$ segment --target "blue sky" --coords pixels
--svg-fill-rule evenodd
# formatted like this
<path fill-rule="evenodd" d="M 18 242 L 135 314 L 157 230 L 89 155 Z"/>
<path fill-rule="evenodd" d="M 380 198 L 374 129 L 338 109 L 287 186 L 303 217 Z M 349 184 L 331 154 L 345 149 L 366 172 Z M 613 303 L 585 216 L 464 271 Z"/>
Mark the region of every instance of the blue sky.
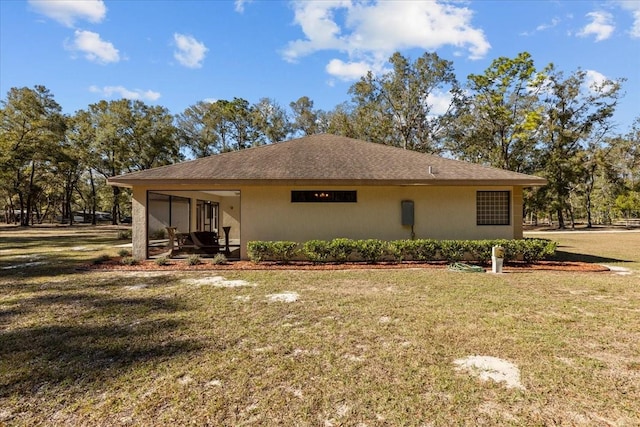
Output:
<path fill-rule="evenodd" d="M 539 0 L 425 1 L 362 1 L 358 0 L 288 1 L 245 0 L 213 1 L 4 0 L 0 2 L 0 96 L 4 101 L 9 88 L 41 84 L 48 88 L 68 115 L 100 100 L 139 99 L 150 105 L 162 105 L 175 114 L 201 100 L 243 98 L 253 103 L 266 96 L 285 107 L 303 95 L 313 100 L 315 108 L 329 110 L 349 99 L 348 89 L 365 71 L 384 72 L 387 58 L 396 50 L 413 60 L 429 50 L 452 62 L 461 83 L 471 73 L 480 74 L 499 56 L 515 57 L 521 51 L 530 52 L 539 70 L 551 61 L 567 74 L 581 67 L 592 79 L 625 78 L 624 96 L 615 115 L 619 133 L 625 133 L 640 112 L 640 0 L 620 1 Z"/>

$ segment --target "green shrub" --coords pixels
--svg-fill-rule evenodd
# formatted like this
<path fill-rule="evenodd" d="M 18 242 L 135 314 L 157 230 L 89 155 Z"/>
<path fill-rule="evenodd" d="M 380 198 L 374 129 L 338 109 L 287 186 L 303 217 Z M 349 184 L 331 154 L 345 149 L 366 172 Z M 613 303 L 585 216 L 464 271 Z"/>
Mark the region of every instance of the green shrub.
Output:
<path fill-rule="evenodd" d="M 389 242 L 389 252 L 395 254 L 395 259 L 400 262 L 410 259 L 411 260 L 415 260 L 414 254 L 415 252 L 415 240 L 397 240 Z"/>
<path fill-rule="evenodd" d="M 131 252 L 129 250 L 125 249 L 121 249 L 118 251 L 118 255 L 121 257 L 127 257 L 131 255 Z"/>
<path fill-rule="evenodd" d="M 335 238 L 329 242 L 329 247 L 331 256 L 335 261 L 340 262 L 346 262 L 348 258 L 352 255 L 355 250 L 355 244 L 353 240 L 346 238 Z"/>
<path fill-rule="evenodd" d="M 165 256 L 161 256 L 161 257 L 155 259 L 155 263 L 159 266 L 164 266 L 168 264 L 169 262 L 169 258 Z"/>
<path fill-rule="evenodd" d="M 248 256 L 253 262 L 270 261 L 276 261 L 284 263 L 287 263 L 297 255 L 298 251 L 298 245 L 296 242 L 286 241 L 250 241 L 247 245 Z"/>
<path fill-rule="evenodd" d="M 214 265 L 222 265 L 227 264 L 228 261 L 226 256 L 222 253 L 218 253 L 212 258 L 211 263 Z"/>
<path fill-rule="evenodd" d="M 166 237 L 166 230 L 164 229 L 157 229 L 150 233 L 149 237 L 152 239 L 156 240 L 165 239 Z"/>
<path fill-rule="evenodd" d="M 419 261 L 431 261 L 435 258 L 437 247 L 435 240 L 423 239 L 419 239 L 417 240 L 396 240 L 390 243 L 391 248 L 390 253 L 394 254 L 397 260 L 401 262 L 406 260 Z"/>
<path fill-rule="evenodd" d="M 271 251 L 272 259 L 283 263 L 287 263 L 293 259 L 297 255 L 298 251 L 298 245 L 296 242 L 288 241 L 276 241 L 272 242 L 272 246 Z"/>
<path fill-rule="evenodd" d="M 111 258 L 110 256 L 106 254 L 103 254 L 101 255 L 93 261 L 93 264 L 97 265 L 101 264 L 110 260 Z"/>
<path fill-rule="evenodd" d="M 194 254 L 187 256 L 187 264 L 191 266 L 199 265 L 201 263 L 201 259 L 199 255 L 195 254 Z"/>
<path fill-rule="evenodd" d="M 117 236 L 118 239 L 121 240 L 131 240 L 132 236 L 132 230 L 130 229 L 126 229 L 124 230 L 119 230 Z"/>
<path fill-rule="evenodd" d="M 439 249 L 440 257 L 450 263 L 455 262 L 461 261 L 464 257 L 467 245 L 467 241 L 461 240 L 442 240 L 439 245 Z"/>
<path fill-rule="evenodd" d="M 504 260 L 509 261 L 521 259 L 527 262 L 535 262 L 555 253 L 557 243 L 544 239 L 526 239 L 464 240 L 437 240 L 429 239 L 386 241 L 374 239 L 353 240 L 346 238 L 337 238 L 330 241 L 312 240 L 305 242 L 302 246 L 302 253 L 309 260 L 315 263 L 331 260 L 341 263 L 346 262 L 355 252 L 366 262 L 375 263 L 389 257 L 394 261 L 412 260 L 427 262 L 435 260 L 436 256 L 451 263 L 463 260 L 467 252 L 476 261 L 485 264 L 491 259 L 493 246 L 501 246 L 505 249 Z M 278 241 L 272 242 L 252 241 L 247 244 L 249 258 L 256 263 L 267 260 L 287 263 L 299 253 L 296 242 Z"/>
<path fill-rule="evenodd" d="M 401 250 L 402 244 L 399 245 L 398 242 L 403 242 L 403 239 L 398 241 L 390 241 L 386 242 L 385 255 L 389 261 L 399 263 L 397 262 L 402 262 L 404 258 L 402 256 Z"/>
<path fill-rule="evenodd" d="M 331 251 L 330 242 L 323 240 L 311 240 L 304 243 L 302 247 L 302 252 L 305 257 L 311 262 L 316 263 L 324 262 L 328 261 L 331 256 Z"/>
<path fill-rule="evenodd" d="M 496 245 L 495 241 L 491 240 L 475 240 L 467 242 L 466 249 L 470 254 L 474 260 L 482 264 L 488 264 L 491 259 L 492 255 L 492 248 Z"/>
<path fill-rule="evenodd" d="M 375 239 L 368 239 L 364 240 L 357 240 L 353 242 L 353 246 L 355 250 L 359 253 L 363 260 L 370 263 L 376 263 L 382 260 L 387 252 L 387 242 L 381 240 Z"/>
<path fill-rule="evenodd" d="M 138 260 L 137 260 L 134 258 L 129 256 L 125 256 L 120 261 L 122 265 L 132 266 L 138 264 Z"/>
<path fill-rule="evenodd" d="M 437 240 L 429 239 L 418 239 L 420 240 L 415 240 L 416 244 L 414 250 L 414 259 L 420 261 L 426 261 L 426 262 L 435 260 L 437 252 L 439 245 Z"/>
<path fill-rule="evenodd" d="M 520 241 L 521 248 L 520 252 L 524 261 L 528 263 L 536 262 L 554 254 L 558 243 L 545 239 L 532 239 L 528 238 Z"/>
<path fill-rule="evenodd" d="M 269 253 L 270 242 L 262 241 L 249 241 L 247 244 L 247 252 L 249 259 L 253 262 L 258 263 L 267 259 L 268 259 Z"/>
<path fill-rule="evenodd" d="M 494 246 L 500 246 L 504 248 L 504 261 L 508 262 L 517 260 L 520 255 L 521 257 L 521 240 L 507 239 L 501 239 L 499 240 L 494 240 L 493 243 Z"/>

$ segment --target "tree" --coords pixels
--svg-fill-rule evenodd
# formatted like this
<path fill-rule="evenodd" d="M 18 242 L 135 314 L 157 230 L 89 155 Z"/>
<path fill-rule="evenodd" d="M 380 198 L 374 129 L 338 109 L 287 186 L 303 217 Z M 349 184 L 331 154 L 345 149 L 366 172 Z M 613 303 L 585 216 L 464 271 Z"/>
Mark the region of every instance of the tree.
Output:
<path fill-rule="evenodd" d="M 441 59 L 436 53 L 426 53 L 412 63 L 396 51 L 389 60 L 393 70 L 378 76 L 370 71 L 349 89 L 355 107 L 352 116 L 357 136 L 371 141 L 423 152 L 435 153 L 441 151 L 441 144 L 456 107 L 463 97 L 453 70 L 452 62 Z M 436 108 L 436 99 L 448 99 L 447 106 L 442 109 Z"/>
<path fill-rule="evenodd" d="M 61 210 L 62 218 L 68 218 L 70 226 L 74 221 L 74 211 L 73 207 L 74 195 L 78 188 L 78 184 L 86 168 L 86 156 L 84 156 L 83 145 L 79 144 L 77 140 L 73 138 L 73 134 L 72 130 L 75 124 L 75 118 L 72 117 L 67 119 L 67 131 L 61 145 L 60 150 L 56 153 L 56 157 L 51 167 L 52 173 L 51 181 L 57 184 L 55 186 L 59 191 L 52 191 L 52 195 L 56 195 L 62 188 L 62 194 L 59 195 L 62 203 Z"/>
<path fill-rule="evenodd" d="M 257 106 L 250 105 L 248 101 L 241 98 L 235 98 L 231 101 L 225 100 L 219 100 L 212 103 L 200 102 L 188 108 L 176 117 L 177 136 L 182 146 L 188 148 L 195 157 L 203 157 L 219 153 L 247 148 L 265 143 L 273 138 L 277 138 L 288 130 L 284 113 L 279 107 L 265 99 Z"/>
<path fill-rule="evenodd" d="M 538 73 L 529 53 L 523 52 L 514 58 L 500 57 L 494 60 L 489 68 L 481 75 L 472 74 L 468 76 L 469 99 L 455 126 L 455 132 L 449 142 L 449 149 L 460 158 L 518 172 L 532 172 L 534 162 L 537 131 L 542 118 L 537 96 L 543 85 L 546 73 L 550 70 L 550 66 Z"/>
<path fill-rule="evenodd" d="M 586 71 L 578 70 L 565 79 L 562 72 L 550 72 L 543 89 L 543 117 L 540 129 L 540 143 L 542 151 L 542 164 L 544 173 L 549 182 L 547 190 L 553 200 L 553 208 L 557 216 L 560 229 L 565 227 L 565 213 L 570 211 L 569 197 L 584 173 L 584 159 L 582 154 L 589 142 L 594 146 L 600 143 L 611 129 L 611 118 L 614 112 L 621 86 L 621 80 L 608 80 L 595 84 L 588 85 Z"/>
<path fill-rule="evenodd" d="M 89 166 L 107 179 L 128 172 L 132 172 L 175 162 L 180 159 L 179 146 L 173 135 L 175 131 L 171 117 L 165 108 L 159 107 L 149 107 L 141 101 L 122 100 L 103 101 L 90 105 L 87 112 L 78 112 L 78 118 L 88 121 L 82 127 L 86 133 L 82 137 L 91 139 L 89 150 L 91 154 Z M 115 225 L 120 217 L 121 188 L 113 186 L 112 191 L 112 220 Z"/>
<path fill-rule="evenodd" d="M 306 96 L 302 96 L 297 101 L 289 103 L 293 113 L 292 131 L 302 133 L 303 136 L 306 136 L 318 133 L 318 119 L 319 111 L 313 109 L 314 102 Z"/>
<path fill-rule="evenodd" d="M 213 115 L 210 111 L 211 104 L 206 102 L 201 101 L 196 104 L 187 108 L 184 112 L 176 116 L 177 137 L 183 147 L 187 147 L 196 158 L 209 156 L 218 152 L 219 139 L 214 121 Z"/>
<path fill-rule="evenodd" d="M 622 213 L 626 220 L 626 225 L 629 226 L 629 221 L 634 213 L 637 214 L 640 210 L 640 192 L 630 191 L 625 194 L 621 194 L 616 198 L 615 203 L 617 210 Z"/>
<path fill-rule="evenodd" d="M 640 191 L 640 116 L 634 120 L 634 121 L 628 133 L 624 136 L 615 140 L 617 143 L 613 148 L 613 157 L 619 177 L 622 181 L 625 188 L 631 191 Z"/>
<path fill-rule="evenodd" d="M 227 136 L 229 141 L 223 145 L 223 151 L 238 150 L 260 145 L 261 139 L 254 125 L 254 118 L 253 109 L 247 100 L 240 98 L 234 98 L 233 101 L 228 101 L 222 100 L 215 103 L 221 116 L 222 127 L 226 129 Z"/>
<path fill-rule="evenodd" d="M 289 119 L 285 110 L 273 100 L 266 98 L 261 98 L 258 103 L 253 106 L 252 111 L 252 122 L 258 132 L 263 138 L 262 143 L 275 143 L 285 140 L 287 136 L 291 131 L 291 126 Z"/>
<path fill-rule="evenodd" d="M 611 223 L 615 212 L 621 212 L 616 206 L 616 200 L 618 196 L 624 196 L 634 191 L 640 191 L 640 118 L 636 118 L 627 134 L 606 138 L 604 144 L 596 151 L 599 153 L 597 167 L 593 181 L 593 191 L 587 202 L 592 205 L 597 220 L 603 223 Z M 587 161 L 586 166 L 591 164 Z M 591 166 L 590 170 L 595 169 Z"/>
<path fill-rule="evenodd" d="M 352 119 L 354 114 L 352 105 L 346 102 L 339 105 L 332 111 L 328 113 L 328 121 L 327 132 L 352 138 L 357 138 L 358 136 L 354 124 L 355 121 Z"/>
<path fill-rule="evenodd" d="M 44 174 L 58 152 L 65 130 L 65 120 L 60 107 L 48 89 L 43 86 L 36 86 L 32 89 L 24 87 L 10 89 L 0 111 L 0 167 L 5 189 L 9 194 L 9 200 L 15 195 L 18 199 L 20 210 L 20 225 L 27 226 L 31 224 L 31 217 L 42 188 Z"/>
<path fill-rule="evenodd" d="M 183 159 L 180 153 L 180 147 L 175 137 L 176 129 L 173 123 L 173 117 L 166 108 L 158 106 L 149 106 L 140 101 L 133 101 L 130 105 L 131 116 L 129 118 L 130 133 L 128 137 L 131 152 L 135 154 L 129 167 L 130 171 L 143 170 L 162 165 L 174 163 Z"/>
<path fill-rule="evenodd" d="M 85 203 L 89 208 L 92 220 L 92 224 L 96 225 L 96 213 L 98 205 L 97 188 L 92 165 L 95 159 L 95 146 L 94 142 L 96 135 L 96 130 L 93 125 L 91 116 L 87 111 L 81 110 L 70 118 L 66 136 L 69 145 L 77 152 L 82 171 L 87 173 L 87 182 L 88 190 L 82 191 L 86 186 L 82 185 L 82 181 L 78 180 L 76 187 L 77 191 L 82 195 Z"/>

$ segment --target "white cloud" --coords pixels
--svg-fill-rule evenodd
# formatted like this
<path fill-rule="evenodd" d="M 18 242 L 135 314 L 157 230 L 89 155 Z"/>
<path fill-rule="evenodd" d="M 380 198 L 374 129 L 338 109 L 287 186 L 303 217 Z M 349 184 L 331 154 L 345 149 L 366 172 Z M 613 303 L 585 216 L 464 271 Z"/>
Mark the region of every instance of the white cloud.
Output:
<path fill-rule="evenodd" d="M 245 8 L 245 5 L 252 2 L 254 0 L 235 0 L 235 11 L 239 13 L 243 13 Z"/>
<path fill-rule="evenodd" d="M 613 23 L 613 17 L 611 13 L 601 11 L 597 11 L 586 14 L 592 20 L 576 34 L 581 37 L 587 37 L 591 35 L 595 35 L 595 41 L 597 42 L 608 39 L 615 29 Z"/>
<path fill-rule="evenodd" d="M 629 33 L 632 38 L 640 38 L 640 3 L 636 0 L 629 0 L 625 1 L 621 1 L 619 2 L 622 8 L 631 12 L 634 21 L 630 30 L 629 29 Z"/>
<path fill-rule="evenodd" d="M 490 47 L 483 31 L 470 25 L 473 14 L 468 8 L 436 2 L 398 1 L 360 2 L 355 0 L 335 0 L 331 1 L 298 1 L 294 3 L 295 15 L 294 22 L 300 26 L 306 38 L 291 41 L 282 53 L 286 60 L 291 61 L 320 50 L 336 50 L 348 54 L 351 60 L 347 63 L 334 59 L 327 66 L 327 70 L 342 71 L 345 76 L 366 58 L 367 62 L 374 64 L 387 59 L 393 52 L 403 49 L 417 48 L 432 50 L 448 45 L 466 50 L 470 59 L 479 59 L 486 55 Z M 346 64 L 355 64 L 347 68 Z"/>
<path fill-rule="evenodd" d="M 102 40 L 99 34 L 90 31 L 76 30 L 75 32 L 73 42 L 65 44 L 67 49 L 84 53 L 85 58 L 92 61 L 104 64 L 112 62 L 119 62 L 121 58 L 118 49 L 115 48 L 112 43 Z"/>
<path fill-rule="evenodd" d="M 635 11 L 633 14 L 634 18 L 634 23 L 630 31 L 630 33 L 631 37 L 636 38 L 640 38 L 640 9 L 639 11 Z"/>
<path fill-rule="evenodd" d="M 138 89 L 130 90 L 122 86 L 107 86 L 100 88 L 96 86 L 92 86 L 88 89 L 92 92 L 101 94 L 108 98 L 112 98 L 115 94 L 120 96 L 118 97 L 133 100 L 142 100 L 155 101 L 161 97 L 160 93 L 149 90 L 144 91 Z"/>
<path fill-rule="evenodd" d="M 548 29 L 556 27 L 561 21 L 559 18 L 553 18 L 550 23 L 547 23 L 539 25 L 536 29 L 536 31 L 544 31 Z"/>
<path fill-rule="evenodd" d="M 553 28 L 558 26 L 561 22 L 561 18 L 554 17 L 551 21 L 547 23 L 543 23 L 537 26 L 534 31 L 525 31 L 521 33 L 520 34 L 520 35 L 525 36 L 532 36 L 536 33 L 546 31 Z"/>
<path fill-rule="evenodd" d="M 333 59 L 327 64 L 326 69 L 327 73 L 342 80 L 349 81 L 356 80 L 365 75 L 370 70 L 373 68 L 368 62 L 344 62 L 338 59 Z"/>
<path fill-rule="evenodd" d="M 174 39 L 177 49 L 174 53 L 174 58 L 182 65 L 189 68 L 201 68 L 203 60 L 204 62 L 205 54 L 209 50 L 204 44 L 196 40 L 194 37 L 187 35 L 175 33 L 174 35 Z"/>
<path fill-rule="evenodd" d="M 102 21 L 106 15 L 107 10 L 102 0 L 29 0 L 29 3 L 34 10 L 68 27 L 72 27 L 76 20 L 86 20 L 93 23 L 97 23 Z"/>
<path fill-rule="evenodd" d="M 605 84 L 608 80 L 606 76 L 601 73 L 597 71 L 591 70 L 585 70 L 585 80 L 584 84 L 589 91 L 593 92 L 597 92 L 601 90 L 606 92 L 613 87 L 609 84 Z"/>
<path fill-rule="evenodd" d="M 431 107 L 430 114 L 433 116 L 439 116 L 445 114 L 449 109 L 453 99 L 453 95 L 449 92 L 445 92 L 437 91 L 430 93 L 427 97 L 427 104 Z"/>

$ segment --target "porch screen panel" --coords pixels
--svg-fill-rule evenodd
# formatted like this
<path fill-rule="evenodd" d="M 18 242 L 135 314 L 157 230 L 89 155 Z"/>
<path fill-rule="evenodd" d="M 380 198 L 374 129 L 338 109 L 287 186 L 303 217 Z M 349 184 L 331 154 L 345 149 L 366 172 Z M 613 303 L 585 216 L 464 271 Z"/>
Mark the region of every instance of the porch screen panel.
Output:
<path fill-rule="evenodd" d="M 170 226 L 171 214 L 170 196 L 158 193 L 148 192 L 148 204 L 147 208 L 148 216 L 148 235 L 151 237 L 160 236 L 165 233 L 165 227 Z"/>
<path fill-rule="evenodd" d="M 176 227 L 178 231 L 183 232 L 190 232 L 190 199 L 176 196 L 171 196 L 171 226 Z"/>
<path fill-rule="evenodd" d="M 190 199 L 188 198 L 153 192 L 148 192 L 148 232 L 149 236 L 161 235 L 168 226 L 176 227 L 179 232 L 189 232 L 190 216 Z"/>

